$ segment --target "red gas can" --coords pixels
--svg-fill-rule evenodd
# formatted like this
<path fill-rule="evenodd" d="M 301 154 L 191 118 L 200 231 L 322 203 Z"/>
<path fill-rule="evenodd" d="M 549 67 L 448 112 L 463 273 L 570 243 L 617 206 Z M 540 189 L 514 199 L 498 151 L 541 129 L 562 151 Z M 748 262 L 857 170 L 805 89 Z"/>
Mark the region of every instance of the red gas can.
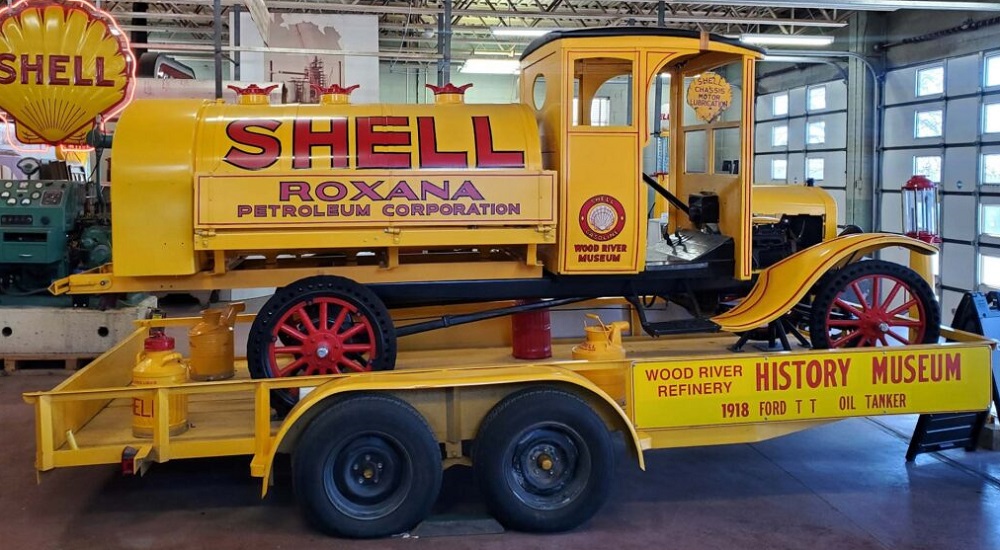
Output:
<path fill-rule="evenodd" d="M 541 309 L 512 315 L 512 355 L 518 359 L 544 359 L 552 356 L 550 314 L 548 309 Z M 518 304 L 530 303 L 519 300 Z"/>

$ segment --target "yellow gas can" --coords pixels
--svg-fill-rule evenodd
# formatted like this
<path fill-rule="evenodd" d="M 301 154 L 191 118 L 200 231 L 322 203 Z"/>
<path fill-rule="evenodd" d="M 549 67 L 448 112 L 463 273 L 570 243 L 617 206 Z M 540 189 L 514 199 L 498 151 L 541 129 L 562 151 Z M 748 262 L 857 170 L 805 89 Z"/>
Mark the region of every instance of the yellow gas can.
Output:
<path fill-rule="evenodd" d="M 572 348 L 572 359 L 599 360 L 609 360 L 624 359 L 626 355 L 625 349 L 622 345 L 622 332 L 629 329 L 630 325 L 627 321 L 617 321 L 606 325 L 597 314 L 587 314 L 587 317 L 597 321 L 598 325 L 585 325 L 585 332 L 586 340 Z"/>
<path fill-rule="evenodd" d="M 133 369 L 132 386 L 154 386 L 180 384 L 187 382 L 187 368 L 180 353 L 174 351 L 174 339 L 166 335 L 159 329 L 152 329 L 149 336 L 145 341 L 143 351 L 137 355 L 136 365 Z M 141 397 L 135 397 L 132 404 L 133 416 L 133 435 L 137 437 L 152 437 L 156 421 L 153 394 L 149 393 Z M 188 405 L 188 396 L 173 394 L 169 399 L 169 418 L 168 423 L 170 435 L 179 435 L 188 429 L 187 413 Z"/>
<path fill-rule="evenodd" d="M 241 302 L 231 304 L 225 309 L 210 309 L 202 311 L 202 321 L 189 330 L 190 348 L 190 371 L 189 375 L 192 380 L 205 381 L 228 379 L 234 375 L 234 347 L 233 327 L 237 313 L 244 311 L 245 304 Z"/>

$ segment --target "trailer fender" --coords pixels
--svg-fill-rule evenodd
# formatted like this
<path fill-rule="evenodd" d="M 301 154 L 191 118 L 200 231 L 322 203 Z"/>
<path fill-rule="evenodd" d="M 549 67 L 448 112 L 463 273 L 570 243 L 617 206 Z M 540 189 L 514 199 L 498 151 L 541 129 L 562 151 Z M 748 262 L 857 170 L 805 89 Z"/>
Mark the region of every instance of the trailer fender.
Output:
<path fill-rule="evenodd" d="M 898 246 L 926 255 L 937 253 L 937 248 L 921 241 L 900 235 L 881 233 L 865 233 L 842 236 L 807 248 L 763 270 L 749 295 L 736 307 L 712 319 L 722 330 L 735 333 L 744 332 L 766 325 L 782 316 L 804 297 L 822 276 L 831 270 L 859 260 L 864 256 L 879 249 Z"/>
<path fill-rule="evenodd" d="M 331 398 L 349 393 L 383 391 L 404 393 L 409 390 L 425 390 L 437 388 L 477 386 L 499 384 L 556 384 L 575 388 L 590 403 L 599 405 L 605 410 L 601 417 L 610 417 L 631 443 L 640 468 L 645 470 L 642 442 L 632 423 L 620 405 L 598 386 L 588 379 L 566 368 L 548 365 L 524 365 L 513 367 L 507 366 L 470 369 L 451 369 L 394 371 L 354 374 L 323 383 L 310 392 L 293 408 L 285 419 L 267 451 L 255 457 L 251 465 L 252 476 L 263 478 L 262 497 L 267 494 L 274 459 L 279 451 L 291 449 L 299 435 L 313 418 L 325 409 Z"/>

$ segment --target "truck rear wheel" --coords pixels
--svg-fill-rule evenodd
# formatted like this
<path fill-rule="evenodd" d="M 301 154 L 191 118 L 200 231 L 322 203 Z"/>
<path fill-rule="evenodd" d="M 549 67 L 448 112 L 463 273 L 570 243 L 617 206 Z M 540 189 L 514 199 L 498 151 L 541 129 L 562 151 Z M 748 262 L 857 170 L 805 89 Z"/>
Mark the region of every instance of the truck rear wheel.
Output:
<path fill-rule="evenodd" d="M 583 400 L 569 392 L 552 388 L 537 388 L 520 391 L 507 397 L 489 413 L 478 431 L 473 457 L 475 473 L 489 508 L 495 517 L 508 528 L 532 532 L 557 532 L 574 528 L 589 520 L 603 504 L 609 495 L 614 467 L 614 457 L 610 435 L 603 421 Z"/>
<path fill-rule="evenodd" d="M 810 335 L 813 347 L 817 349 L 935 343 L 940 335 L 940 308 L 930 287 L 920 275 L 905 266 L 878 260 L 871 260 L 851 264 L 823 278 L 820 283 L 810 312 Z"/>
<path fill-rule="evenodd" d="M 248 367 L 253 378 L 266 378 L 307 375 L 339 374 L 393 369 L 396 356 L 396 342 L 395 331 L 387 309 L 377 296 L 364 286 L 345 278 L 330 276 L 318 276 L 303 279 L 278 290 L 266 303 L 256 317 L 248 336 Z M 281 414 L 287 413 L 299 400 L 298 389 L 272 391 L 272 406 Z"/>
<path fill-rule="evenodd" d="M 403 532 L 413 527 L 427 516 L 439 493 L 442 480 L 441 451 L 433 432 L 423 417 L 410 405 L 395 397 L 370 394 L 361 394 L 341 399 L 310 422 L 293 453 L 293 482 L 296 495 L 309 521 L 327 534 L 355 538 L 383 537 Z"/>

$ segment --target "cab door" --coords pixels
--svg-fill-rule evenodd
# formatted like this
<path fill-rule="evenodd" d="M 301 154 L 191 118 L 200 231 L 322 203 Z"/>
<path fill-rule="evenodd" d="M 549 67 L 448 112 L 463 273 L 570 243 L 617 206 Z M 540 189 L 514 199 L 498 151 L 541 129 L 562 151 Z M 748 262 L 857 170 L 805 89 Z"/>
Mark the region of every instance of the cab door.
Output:
<path fill-rule="evenodd" d="M 570 65 L 574 70 L 574 79 L 566 79 L 564 97 L 573 99 L 564 103 L 565 115 L 563 123 L 565 150 L 562 169 L 564 177 L 562 204 L 560 271 L 566 273 L 637 273 L 640 265 L 640 234 L 645 225 L 644 202 L 640 202 L 640 177 L 641 147 L 635 106 L 639 104 L 637 90 L 642 87 L 635 82 L 637 59 L 634 52 L 590 54 L 570 52 Z"/>

